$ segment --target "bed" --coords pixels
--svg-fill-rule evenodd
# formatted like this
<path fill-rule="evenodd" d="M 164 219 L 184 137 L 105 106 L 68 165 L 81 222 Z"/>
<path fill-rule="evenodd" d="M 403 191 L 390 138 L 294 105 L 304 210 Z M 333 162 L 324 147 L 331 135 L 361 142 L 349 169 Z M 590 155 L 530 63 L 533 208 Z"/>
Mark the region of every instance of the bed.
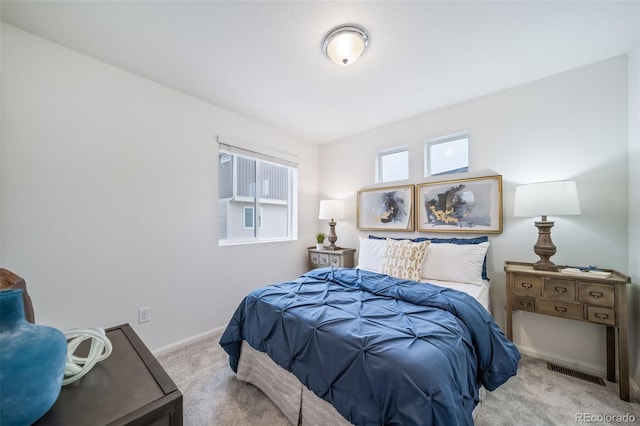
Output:
<path fill-rule="evenodd" d="M 235 312 L 220 340 L 221 345 L 230 357 L 230 365 L 239 379 L 255 384 L 277 405 L 292 424 L 426 424 L 472 425 L 474 409 L 480 400 L 482 388 L 493 390 L 515 374 L 520 356 L 515 346 L 504 337 L 488 311 L 488 280 L 483 279 L 480 271 L 487 247 L 469 248 L 462 250 L 482 252 L 482 258 L 475 260 L 474 283 L 421 277 L 425 273 L 438 276 L 437 271 L 428 271 L 427 259 L 436 260 L 444 245 L 428 253 L 429 241 L 408 241 L 380 240 L 373 242 L 362 239 L 358 268 L 320 268 L 309 272 L 294 280 L 257 289 L 246 296 Z M 407 251 L 422 248 L 422 256 Z M 456 264 L 453 274 L 460 274 L 461 266 Z M 468 264 L 468 256 L 457 259 Z"/>

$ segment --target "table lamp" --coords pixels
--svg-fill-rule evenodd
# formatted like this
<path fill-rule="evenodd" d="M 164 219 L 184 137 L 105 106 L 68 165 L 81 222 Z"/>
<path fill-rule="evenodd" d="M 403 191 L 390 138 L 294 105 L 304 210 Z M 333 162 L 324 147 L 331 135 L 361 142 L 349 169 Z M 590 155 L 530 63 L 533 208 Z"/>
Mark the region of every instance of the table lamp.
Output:
<path fill-rule="evenodd" d="M 516 187 L 513 217 L 530 217 L 541 216 L 541 221 L 536 221 L 535 226 L 539 229 L 538 238 L 533 250 L 540 258 L 532 267 L 537 270 L 558 271 L 558 267 L 549 258 L 556 253 L 556 248 L 551 239 L 551 229 L 555 223 L 547 220 L 547 216 L 577 215 L 581 213 L 575 181 L 554 181 L 548 182 L 535 183 Z"/>
<path fill-rule="evenodd" d="M 336 250 L 335 242 L 337 241 L 337 236 L 335 232 L 335 228 L 336 224 L 335 219 L 344 219 L 344 201 L 340 200 L 321 200 L 320 203 L 319 214 L 318 218 L 321 220 L 330 220 L 329 224 L 330 230 L 328 237 L 330 245 L 327 249 L 330 250 Z"/>

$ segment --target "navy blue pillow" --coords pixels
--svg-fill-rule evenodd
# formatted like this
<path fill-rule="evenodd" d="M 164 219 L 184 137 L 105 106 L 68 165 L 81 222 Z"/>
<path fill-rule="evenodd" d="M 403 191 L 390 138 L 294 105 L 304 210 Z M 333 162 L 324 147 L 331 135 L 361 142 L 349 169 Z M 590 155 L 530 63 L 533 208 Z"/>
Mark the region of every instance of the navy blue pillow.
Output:
<path fill-rule="evenodd" d="M 462 245 L 469 244 L 479 244 L 484 242 L 488 242 L 488 236 L 479 236 L 481 237 L 467 238 L 434 238 L 420 237 L 411 239 L 409 238 L 392 238 L 398 240 L 410 240 L 414 242 L 430 241 L 432 243 L 449 243 Z M 482 272 L 482 279 L 489 280 L 487 273 L 487 263 L 486 254 L 483 261 Z M 381 237 L 369 235 L 369 239 L 386 239 L 386 237 Z"/>

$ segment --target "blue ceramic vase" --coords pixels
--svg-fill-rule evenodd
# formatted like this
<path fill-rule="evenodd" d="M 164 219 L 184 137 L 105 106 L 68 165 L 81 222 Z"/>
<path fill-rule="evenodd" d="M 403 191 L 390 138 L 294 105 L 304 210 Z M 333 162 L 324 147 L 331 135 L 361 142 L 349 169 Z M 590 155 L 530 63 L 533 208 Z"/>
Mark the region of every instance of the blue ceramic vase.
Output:
<path fill-rule="evenodd" d="M 42 416 L 52 407 L 59 395 L 64 374 L 67 346 L 66 338 L 61 331 L 51 327 L 32 324 L 25 320 L 22 289 L 0 290 L 0 424 L 4 426 L 29 426 Z"/>

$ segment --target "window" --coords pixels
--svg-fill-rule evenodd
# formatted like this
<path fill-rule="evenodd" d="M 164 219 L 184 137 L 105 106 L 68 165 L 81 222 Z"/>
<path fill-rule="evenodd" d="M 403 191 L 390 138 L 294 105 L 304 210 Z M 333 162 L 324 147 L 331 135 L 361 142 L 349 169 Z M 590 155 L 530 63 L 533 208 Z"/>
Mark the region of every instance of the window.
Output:
<path fill-rule="evenodd" d="M 468 135 L 458 135 L 435 139 L 425 142 L 425 176 L 431 176 L 465 172 L 469 172 L 469 157 L 468 153 L 469 147 L 469 139 Z"/>
<path fill-rule="evenodd" d="M 254 227 L 254 213 L 255 209 L 252 207 L 244 207 L 244 227 L 245 229 Z M 259 209 L 258 220 L 258 227 L 262 229 L 262 209 Z"/>
<path fill-rule="evenodd" d="M 218 177 L 218 240 L 220 245 L 268 241 L 291 240 L 297 237 L 296 221 L 297 201 L 297 163 L 236 147 L 221 142 L 219 146 Z"/>
<path fill-rule="evenodd" d="M 377 169 L 376 178 L 376 183 L 388 182 L 400 180 L 404 180 L 409 178 L 408 165 L 409 156 L 408 153 L 408 147 L 397 148 L 378 152 L 376 162 Z"/>

